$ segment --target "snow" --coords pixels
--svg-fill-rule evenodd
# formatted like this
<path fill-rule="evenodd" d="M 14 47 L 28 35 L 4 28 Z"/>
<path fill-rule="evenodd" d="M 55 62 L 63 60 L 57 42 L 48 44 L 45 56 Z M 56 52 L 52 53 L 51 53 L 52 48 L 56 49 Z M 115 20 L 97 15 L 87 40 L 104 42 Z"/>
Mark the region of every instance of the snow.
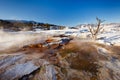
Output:
<path fill-rule="evenodd" d="M 28 39 L 31 39 L 32 41 L 33 38 L 37 40 L 40 39 L 40 40 L 43 39 L 47 38 L 51 36 L 60 35 L 70 36 L 76 38 L 85 38 L 83 39 L 87 38 L 87 36 L 91 35 L 88 29 L 88 27 L 81 27 L 83 28 L 75 29 L 71 29 L 67 28 L 62 30 L 39 30 L 41 29 L 34 31 L 27 31 L 13 32 L 3 33 L 5 32 L 0 32 L 0 45 L 1 47 L 2 43 L 6 43 L 4 44 L 2 44 L 6 46 L 5 44 L 12 45 L 12 42 L 14 45 L 14 42 L 19 42 L 27 40 L 28 43 L 29 41 L 32 42 Z M 98 40 L 96 41 L 100 43 L 111 44 L 120 44 L 120 27 L 118 27 L 115 25 L 107 25 L 105 26 L 104 24 L 104 30 L 106 30 L 102 33 L 98 34 L 98 36 L 96 36 L 100 39 Z M 39 35 L 35 37 L 34 35 Z M 12 35 L 13 37 L 10 36 Z M 35 41 L 38 42 L 40 41 Z"/>
<path fill-rule="evenodd" d="M 99 37 L 105 37 L 101 40 L 105 43 L 114 44 L 119 44 L 120 42 L 120 32 L 108 32 L 101 34 L 97 37 L 101 38 Z"/>

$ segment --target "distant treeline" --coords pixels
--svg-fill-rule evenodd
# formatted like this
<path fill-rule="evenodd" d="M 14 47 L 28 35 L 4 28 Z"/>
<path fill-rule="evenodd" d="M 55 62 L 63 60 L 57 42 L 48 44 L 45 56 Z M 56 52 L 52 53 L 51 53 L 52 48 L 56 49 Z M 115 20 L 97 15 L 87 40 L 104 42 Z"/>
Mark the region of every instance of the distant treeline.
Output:
<path fill-rule="evenodd" d="M 66 26 L 62 26 L 51 24 L 45 23 L 41 23 L 33 21 L 19 20 L 4 20 L 0 19 L 0 29 L 3 29 L 5 31 L 32 31 L 36 29 L 48 30 L 55 29 L 64 29 L 65 27 Z"/>

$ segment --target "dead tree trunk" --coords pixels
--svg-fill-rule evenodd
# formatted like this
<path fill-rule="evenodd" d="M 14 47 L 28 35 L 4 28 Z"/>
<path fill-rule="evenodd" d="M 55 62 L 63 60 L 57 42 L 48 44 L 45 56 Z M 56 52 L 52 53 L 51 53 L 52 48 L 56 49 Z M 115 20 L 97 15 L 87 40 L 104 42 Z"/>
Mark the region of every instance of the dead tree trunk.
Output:
<path fill-rule="evenodd" d="M 92 36 L 92 39 L 96 40 L 98 35 L 98 33 L 99 33 L 103 30 L 103 26 L 102 28 L 101 25 L 105 20 L 102 20 L 98 18 L 96 18 L 97 22 L 97 26 L 95 27 L 89 25 L 88 28 Z"/>

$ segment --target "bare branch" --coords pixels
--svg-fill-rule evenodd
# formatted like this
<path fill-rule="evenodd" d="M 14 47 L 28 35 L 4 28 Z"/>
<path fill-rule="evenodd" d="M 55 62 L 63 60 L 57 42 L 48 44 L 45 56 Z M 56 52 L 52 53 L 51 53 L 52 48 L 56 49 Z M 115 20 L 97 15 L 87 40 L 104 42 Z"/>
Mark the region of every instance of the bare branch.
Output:
<path fill-rule="evenodd" d="M 100 27 L 99 31 L 100 31 L 105 27 Z"/>
<path fill-rule="evenodd" d="M 93 36 L 93 32 L 91 27 L 89 26 L 88 25 L 89 30 Z"/>
<path fill-rule="evenodd" d="M 96 29 L 93 27 L 88 26 L 88 27 L 93 38 L 94 39 L 96 39 L 99 32 L 101 32 L 101 29 L 103 32 L 102 28 L 103 29 L 103 27 L 101 27 L 101 24 L 106 20 L 102 20 L 97 17 L 96 16 L 97 24 L 97 28 Z"/>

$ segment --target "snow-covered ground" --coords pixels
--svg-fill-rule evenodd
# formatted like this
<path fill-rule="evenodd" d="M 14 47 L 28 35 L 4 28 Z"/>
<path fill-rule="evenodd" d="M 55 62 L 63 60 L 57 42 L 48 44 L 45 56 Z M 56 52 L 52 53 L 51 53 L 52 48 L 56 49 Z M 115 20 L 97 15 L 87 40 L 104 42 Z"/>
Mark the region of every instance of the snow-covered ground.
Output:
<path fill-rule="evenodd" d="M 27 45 L 28 44 L 35 43 L 43 41 L 48 38 L 52 36 L 58 35 L 62 35 L 69 36 L 73 37 L 77 39 L 83 39 L 81 38 L 85 39 L 88 38 L 86 39 L 90 38 L 88 37 L 90 34 L 90 33 L 87 27 L 84 28 L 74 29 L 55 30 L 45 30 L 33 31 L 29 31 L 13 32 L 4 32 L 0 31 L 0 46 L 3 46 L 0 49 L 1 51 L 1 49 L 10 48 L 8 47 L 13 46 L 13 44 L 17 46 L 19 46 L 17 45 L 21 46 L 25 44 Z M 117 27 L 113 25 L 114 26 L 109 25 L 111 26 L 104 26 L 104 30 L 105 30 L 104 32 L 98 35 L 99 40 L 97 40 L 97 42 L 105 44 L 116 45 L 120 45 L 120 27 Z"/>
<path fill-rule="evenodd" d="M 101 43 L 103 43 L 111 45 L 120 45 L 120 27 L 115 25 L 106 25 L 108 26 L 104 25 L 104 32 L 99 34 L 98 35 L 97 37 L 100 39 L 96 41 L 98 42 Z M 75 38 L 89 38 L 87 37 L 91 34 L 90 33 L 87 27 L 84 28 L 74 29 L 57 30 L 53 30 L 45 31 L 41 31 L 39 32 L 46 33 L 47 33 L 51 35 L 58 35 L 63 34 L 69 36 L 71 36 Z"/>
<path fill-rule="evenodd" d="M 103 41 L 105 43 L 111 44 L 120 45 L 120 32 L 107 32 L 109 33 L 104 33 L 99 35 L 98 37 L 100 37 L 98 38 L 102 37 L 104 38 L 100 40 Z"/>
<path fill-rule="evenodd" d="M 104 25 L 104 32 L 99 34 L 97 37 L 101 39 L 97 40 L 97 42 L 101 43 L 110 44 L 120 45 L 120 27 L 115 25 Z M 88 27 L 84 27 L 84 28 L 75 29 L 71 29 L 57 30 L 51 30 L 41 31 L 43 30 L 34 32 L 28 32 L 31 33 L 38 33 L 45 34 L 53 36 L 54 35 L 62 35 L 71 36 L 75 38 L 84 38 L 85 39 L 86 37 L 87 39 L 90 34 L 89 29 L 88 31 Z"/>

